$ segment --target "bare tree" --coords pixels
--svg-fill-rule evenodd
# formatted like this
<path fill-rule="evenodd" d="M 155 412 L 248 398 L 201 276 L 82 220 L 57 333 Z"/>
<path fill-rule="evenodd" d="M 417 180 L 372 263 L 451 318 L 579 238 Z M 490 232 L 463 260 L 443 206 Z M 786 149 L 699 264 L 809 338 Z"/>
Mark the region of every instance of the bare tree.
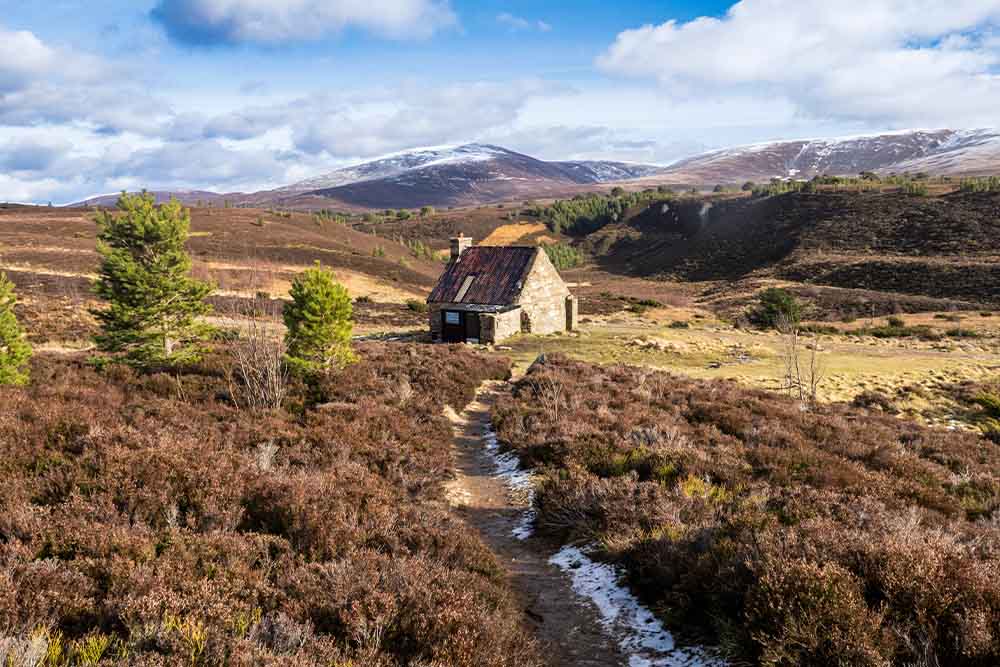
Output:
<path fill-rule="evenodd" d="M 809 348 L 810 352 L 805 377 L 808 390 L 808 396 L 810 401 L 814 403 L 818 400 L 818 390 L 820 385 L 825 377 L 826 369 L 822 359 L 819 355 L 820 347 L 820 339 L 818 335 L 814 335 Z"/>
<path fill-rule="evenodd" d="M 808 400 L 815 403 L 817 400 L 819 387 L 825 376 L 825 367 L 819 354 L 821 340 L 815 335 L 806 346 L 809 351 L 806 359 L 802 360 L 802 339 L 798 327 L 785 314 L 778 314 L 776 325 L 782 340 L 781 355 L 784 368 L 783 388 L 791 396 L 803 401 Z"/>
<path fill-rule="evenodd" d="M 779 313 L 776 319 L 776 327 L 781 335 L 781 356 L 784 367 L 783 388 L 790 396 L 794 396 L 798 390 L 801 398 L 801 390 L 799 382 L 800 375 L 799 368 L 799 333 L 797 327 L 785 313 Z"/>

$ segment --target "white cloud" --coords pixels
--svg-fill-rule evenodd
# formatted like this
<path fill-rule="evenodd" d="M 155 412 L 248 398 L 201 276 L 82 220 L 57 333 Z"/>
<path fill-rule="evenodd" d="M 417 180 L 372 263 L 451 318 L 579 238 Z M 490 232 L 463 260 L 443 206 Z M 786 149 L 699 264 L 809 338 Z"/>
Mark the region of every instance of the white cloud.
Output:
<path fill-rule="evenodd" d="M 1000 62 L 993 29 L 1000 16 L 1000 0 L 956 0 L 947 4 L 934 0 L 871 0 L 846 7 L 823 0 L 744 0 L 734 5 L 722 19 L 702 17 L 686 23 L 674 21 L 623 31 L 596 63 L 606 72 L 630 76 L 657 78 L 678 97 L 754 91 L 786 98 L 811 117 L 861 120 L 874 123 L 995 124 L 995 110 L 1000 107 L 1000 79 L 993 73 Z"/>
<path fill-rule="evenodd" d="M 310 155 L 325 155 L 332 159 L 367 158 L 416 146 L 449 143 L 478 136 L 486 132 L 511 125 L 529 101 L 561 93 L 564 87 L 537 80 L 524 80 L 509 82 L 480 81 L 436 86 L 413 81 L 397 86 L 316 94 L 283 102 L 246 108 L 212 116 L 196 113 L 175 114 L 163 134 L 172 141 L 193 141 L 199 139 L 238 141 L 255 140 L 280 128 L 288 130 L 289 148 Z"/>
<path fill-rule="evenodd" d="M 21 90 L 42 78 L 53 77 L 66 81 L 85 82 L 93 81 L 104 73 L 102 64 L 99 60 L 87 54 L 54 47 L 44 43 L 34 33 L 27 31 L 11 31 L 0 24 L 0 95 Z"/>
<path fill-rule="evenodd" d="M 344 101 L 342 97 L 319 96 L 289 105 L 288 111 L 296 148 L 312 155 L 323 151 L 336 156 L 370 157 L 415 146 L 440 144 L 477 136 L 486 131 L 513 123 L 526 103 L 536 97 L 548 95 L 559 89 L 536 79 L 512 82 L 474 82 L 432 87 L 411 83 L 398 89 L 368 92 L 359 99 Z"/>
<path fill-rule="evenodd" d="M 0 27 L 0 91 L 18 88 L 33 77 L 45 74 L 58 61 L 55 51 L 44 44 L 31 32 L 6 30 Z"/>
<path fill-rule="evenodd" d="M 439 30 L 457 25 L 457 19 L 446 0 L 159 0 L 151 15 L 164 26 L 171 38 L 184 43 L 212 45 L 246 43 L 275 44 L 318 40 L 348 28 L 361 28 L 393 39 L 427 38 Z"/>
<path fill-rule="evenodd" d="M 259 99 L 252 107 L 241 94 L 207 103 L 202 95 L 190 99 L 174 96 L 170 102 L 150 96 L 135 72 L 81 53 L 70 54 L 46 44 L 30 33 L 17 33 L 24 54 L 15 59 L 5 49 L 0 69 L 6 87 L 0 91 L 0 173 L 0 200 L 73 201 L 97 193 L 142 187 L 151 189 L 200 188 L 223 190 L 254 190 L 283 185 L 355 160 L 416 146 L 466 140 L 512 124 L 528 101 L 561 89 L 538 80 L 503 82 L 486 81 L 439 85 L 416 81 L 370 89 L 340 90 L 336 95 L 323 93 L 282 100 Z M 87 71 L 63 67 L 61 61 L 69 57 L 92 64 Z"/>
<path fill-rule="evenodd" d="M 541 32 L 550 32 L 552 28 L 551 24 L 541 20 L 531 20 L 506 12 L 499 14 L 496 18 L 497 22 L 515 31 L 524 30 L 537 30 Z"/>

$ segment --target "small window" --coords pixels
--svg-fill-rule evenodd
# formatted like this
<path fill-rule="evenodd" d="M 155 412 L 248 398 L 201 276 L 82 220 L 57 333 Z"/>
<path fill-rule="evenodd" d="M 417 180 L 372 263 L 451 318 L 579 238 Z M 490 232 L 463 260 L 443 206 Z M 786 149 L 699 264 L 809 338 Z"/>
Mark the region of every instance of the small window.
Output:
<path fill-rule="evenodd" d="M 452 311 L 446 311 L 444 317 L 445 315 L 445 324 L 450 325 L 461 325 L 460 313 Z"/>

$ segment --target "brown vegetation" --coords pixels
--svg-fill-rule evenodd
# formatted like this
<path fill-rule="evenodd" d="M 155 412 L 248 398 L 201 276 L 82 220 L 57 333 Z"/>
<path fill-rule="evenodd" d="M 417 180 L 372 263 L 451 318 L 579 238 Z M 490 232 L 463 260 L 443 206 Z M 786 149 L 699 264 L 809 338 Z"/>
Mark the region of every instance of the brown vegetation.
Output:
<path fill-rule="evenodd" d="M 998 304 L 1000 241 L 998 218 L 1000 199 L 996 193 L 959 193 L 933 198 L 912 197 L 896 194 L 795 193 L 761 199 L 734 198 L 710 201 L 694 199 L 657 202 L 619 223 L 608 225 L 587 237 L 586 247 L 612 270 L 686 280 L 734 280 L 755 275 L 844 288 L 872 290 Z"/>
<path fill-rule="evenodd" d="M 601 367 L 550 356 L 517 384 L 513 396 L 498 403 L 494 419 L 501 441 L 516 450 L 525 463 L 546 470 L 536 501 L 540 530 L 563 541 L 575 539 L 596 543 L 601 557 L 623 566 L 634 589 L 674 628 L 697 640 L 716 643 L 740 662 L 774 665 L 940 665 L 978 667 L 998 664 L 1000 653 L 1000 446 L 974 434 L 928 429 L 875 412 L 839 405 L 812 405 L 723 381 L 701 382 L 624 366 Z"/>
<path fill-rule="evenodd" d="M 450 425 L 441 414 L 443 405 L 464 406 L 482 380 L 507 376 L 507 364 L 454 347 L 360 345 L 360 362 L 309 385 L 292 385 L 284 410 L 257 413 L 236 408 L 227 392 L 232 359 L 221 352 L 180 373 L 141 375 L 118 365 L 99 371 L 80 359 L 37 358 L 30 387 L 0 391 L 0 475 L 0 633 L 12 637 L 1 648 L 62 654 L 46 664 L 223 665 L 535 665 L 537 659 L 488 549 L 445 509 L 442 485 L 451 472 Z"/>

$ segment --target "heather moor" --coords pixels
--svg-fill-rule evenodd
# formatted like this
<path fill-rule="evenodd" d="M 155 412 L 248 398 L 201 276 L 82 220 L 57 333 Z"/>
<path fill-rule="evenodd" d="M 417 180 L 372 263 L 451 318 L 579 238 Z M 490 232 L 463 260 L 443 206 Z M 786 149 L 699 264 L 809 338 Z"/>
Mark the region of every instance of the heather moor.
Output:
<path fill-rule="evenodd" d="M 442 0 L 153 0 L 42 4 L 0 2 L 0 663 L 4 667 L 221 666 L 382 667 L 990 667 L 1000 664 L 1000 31 L 1000 1 L 822 3 L 818 0 L 625 0 L 617 3 Z"/>

